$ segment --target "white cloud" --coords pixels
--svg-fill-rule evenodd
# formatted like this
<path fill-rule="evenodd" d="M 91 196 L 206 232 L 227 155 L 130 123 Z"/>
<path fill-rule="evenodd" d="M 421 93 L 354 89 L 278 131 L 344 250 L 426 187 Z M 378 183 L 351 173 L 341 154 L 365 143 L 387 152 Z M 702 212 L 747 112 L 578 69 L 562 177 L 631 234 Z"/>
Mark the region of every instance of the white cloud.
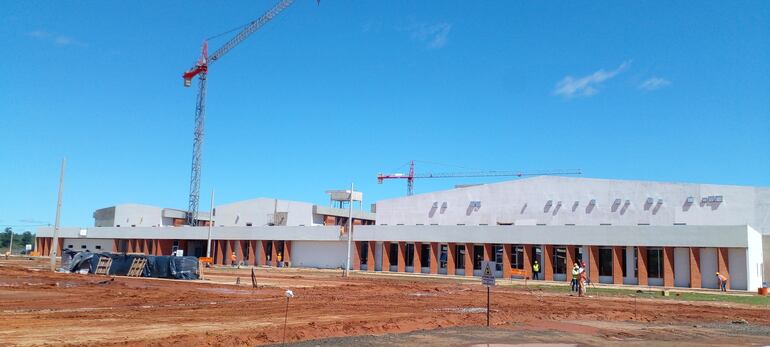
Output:
<path fill-rule="evenodd" d="M 594 95 L 598 93 L 598 88 L 601 83 L 614 77 L 627 68 L 630 62 L 626 61 L 614 70 L 608 71 L 601 69 L 587 76 L 576 78 L 568 75 L 558 82 L 554 91 L 554 94 L 562 96 L 567 99 L 580 96 L 587 97 Z"/>
<path fill-rule="evenodd" d="M 424 23 L 417 23 L 412 25 L 410 29 L 411 33 L 411 38 L 414 40 L 425 43 L 427 48 L 432 49 L 439 49 L 445 46 L 448 42 L 448 36 L 452 27 L 450 24 L 442 22 L 442 23 L 433 24 L 429 25 Z"/>
<path fill-rule="evenodd" d="M 82 42 L 71 37 L 50 32 L 43 30 L 36 30 L 31 32 L 27 33 L 27 36 L 39 40 L 49 42 L 57 46 L 63 47 L 66 46 L 74 46 L 83 47 L 88 46 Z"/>
<path fill-rule="evenodd" d="M 653 77 L 646 80 L 637 87 L 642 90 L 651 91 L 659 89 L 671 84 L 670 81 L 660 77 L 653 76 Z"/>

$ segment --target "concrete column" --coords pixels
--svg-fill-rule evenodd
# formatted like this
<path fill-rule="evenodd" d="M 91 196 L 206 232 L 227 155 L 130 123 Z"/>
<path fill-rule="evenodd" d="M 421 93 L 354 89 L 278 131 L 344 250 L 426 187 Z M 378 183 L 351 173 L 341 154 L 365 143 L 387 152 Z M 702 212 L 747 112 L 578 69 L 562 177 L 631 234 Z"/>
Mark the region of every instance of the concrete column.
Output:
<path fill-rule="evenodd" d="M 511 277 L 511 261 L 512 245 L 508 244 L 504 244 L 502 245 L 503 251 L 503 256 L 502 269 L 503 273 L 502 277 L 506 279 Z"/>
<path fill-rule="evenodd" d="M 531 279 L 533 278 L 532 267 L 532 261 L 534 256 L 532 253 L 532 245 L 522 245 L 524 251 L 523 254 L 523 269 L 526 273 L 527 275 L 526 277 Z"/>
<path fill-rule="evenodd" d="M 244 245 L 243 241 L 239 240 L 235 240 L 234 243 L 236 255 L 236 261 L 238 265 L 242 264 L 244 257 Z"/>
<path fill-rule="evenodd" d="M 598 269 L 599 251 L 598 246 L 588 246 L 589 252 L 589 278 L 592 283 L 599 283 L 599 267 Z"/>
<path fill-rule="evenodd" d="M 390 266 L 391 262 L 390 257 L 390 242 L 386 241 L 382 241 L 383 250 L 382 254 L 381 271 L 384 272 L 389 272 L 390 270 Z"/>
<path fill-rule="evenodd" d="M 397 272 L 401 273 L 406 271 L 405 270 L 405 253 L 406 243 L 402 241 L 400 241 L 399 243 L 398 241 L 397 266 Z"/>
<path fill-rule="evenodd" d="M 255 266 L 258 265 L 257 256 L 258 256 L 257 245 L 258 241 L 254 240 L 250 240 L 248 241 L 249 245 L 248 255 L 249 261 L 249 265 Z"/>
<path fill-rule="evenodd" d="M 690 288 L 701 288 L 702 278 L 701 280 L 700 252 L 700 248 L 691 247 L 689 250 L 690 279 Z"/>
<path fill-rule="evenodd" d="M 647 263 L 648 265 L 647 248 L 645 247 L 636 247 L 637 257 L 637 268 L 638 276 L 637 274 L 638 281 L 638 285 L 643 286 L 648 285 L 648 268 Z"/>
<path fill-rule="evenodd" d="M 483 246 L 483 260 L 486 261 L 491 261 L 494 259 L 493 250 L 493 244 L 485 243 Z"/>
<path fill-rule="evenodd" d="M 267 263 L 267 256 L 266 249 L 267 251 L 267 246 L 270 241 L 264 240 L 261 240 L 257 241 L 257 253 L 258 253 L 257 257 L 258 265 L 263 266 L 269 265 Z"/>
<path fill-rule="evenodd" d="M 664 282 L 664 287 L 674 287 L 674 247 L 665 247 L 663 253 L 664 257 L 663 266 L 664 274 L 663 278 Z"/>
<path fill-rule="evenodd" d="M 573 267 L 576 262 L 575 246 L 566 245 L 566 260 L 565 258 L 566 266 L 565 268 L 567 273 L 565 277 L 567 282 L 571 282 L 572 278 L 572 271 Z"/>
<path fill-rule="evenodd" d="M 366 241 L 368 242 L 367 253 L 368 251 L 367 260 L 367 271 L 370 272 L 374 272 L 375 270 L 376 263 L 375 254 L 376 241 Z"/>
<path fill-rule="evenodd" d="M 433 243 L 430 243 L 430 265 L 429 263 L 430 270 L 430 274 L 438 274 L 439 262 L 439 244 L 435 242 L 431 242 Z"/>
<path fill-rule="evenodd" d="M 414 243 L 413 264 L 413 272 L 418 274 L 421 273 L 422 264 L 421 261 L 421 243 L 417 242 Z"/>
<path fill-rule="evenodd" d="M 717 272 L 718 272 L 728 278 L 727 282 L 726 289 L 730 289 L 730 282 L 731 282 L 729 274 L 729 267 L 728 248 L 717 248 Z"/>
<path fill-rule="evenodd" d="M 272 243 L 271 250 L 270 265 L 274 267 L 278 266 L 277 265 L 278 242 L 275 240 L 271 240 L 273 241 L 269 241 Z"/>
<path fill-rule="evenodd" d="M 544 245 L 542 254 L 542 258 L 541 270 L 543 273 L 543 279 L 547 281 L 553 281 L 553 275 L 554 271 L 553 266 L 554 265 L 552 260 L 553 256 L 553 245 Z"/>
<path fill-rule="evenodd" d="M 456 244 L 454 243 L 448 243 L 447 256 L 447 275 L 455 275 L 456 273 L 456 262 L 455 258 L 456 252 Z"/>
<path fill-rule="evenodd" d="M 361 260 L 360 254 L 361 248 L 361 243 L 366 241 L 355 241 L 351 242 L 351 254 L 352 259 L 351 262 L 352 262 L 351 266 L 352 270 L 360 270 Z"/>
<path fill-rule="evenodd" d="M 619 285 L 623 284 L 623 279 L 622 258 L 621 260 L 622 254 L 622 247 L 614 246 L 612 248 L 613 270 L 613 284 Z"/>
<path fill-rule="evenodd" d="M 475 254 L 474 253 L 474 244 L 472 243 L 466 243 L 465 246 L 466 250 L 465 255 L 465 267 L 464 272 L 465 270 L 465 276 L 473 276 L 474 266 L 474 262 L 473 262 Z"/>

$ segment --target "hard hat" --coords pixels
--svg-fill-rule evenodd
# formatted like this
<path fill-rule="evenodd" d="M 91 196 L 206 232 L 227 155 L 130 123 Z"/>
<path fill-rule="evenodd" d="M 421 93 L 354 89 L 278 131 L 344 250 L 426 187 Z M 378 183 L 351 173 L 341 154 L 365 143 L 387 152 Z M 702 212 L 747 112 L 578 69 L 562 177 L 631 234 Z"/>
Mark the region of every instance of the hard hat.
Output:
<path fill-rule="evenodd" d="M 716 275 L 719 275 L 721 273 L 717 272 L 716 271 Z"/>

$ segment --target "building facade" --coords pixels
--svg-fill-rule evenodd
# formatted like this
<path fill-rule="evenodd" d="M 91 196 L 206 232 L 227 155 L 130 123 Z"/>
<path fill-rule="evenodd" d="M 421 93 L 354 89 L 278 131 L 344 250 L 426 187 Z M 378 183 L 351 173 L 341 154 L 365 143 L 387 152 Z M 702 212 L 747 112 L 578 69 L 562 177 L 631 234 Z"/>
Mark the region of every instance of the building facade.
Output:
<path fill-rule="evenodd" d="M 573 262 L 585 262 L 592 281 L 605 283 L 697 288 L 717 288 L 716 271 L 728 275 L 731 289 L 754 290 L 764 284 L 770 271 L 770 188 L 555 177 L 544 176 L 498 183 L 472 186 L 381 201 L 376 204 L 377 215 L 354 208 L 353 249 L 353 269 L 365 271 L 389 271 L 458 276 L 479 276 L 481 260 L 497 261 L 497 275 L 503 278 L 522 271 L 532 278 L 533 262 L 541 263 L 540 279 L 567 282 Z M 216 207 L 212 232 L 212 253 L 217 264 L 228 264 L 231 253 L 235 253 L 238 262 L 259 265 L 275 264 L 278 258 L 295 266 L 329 268 L 345 267 L 348 210 L 333 201 L 327 206 L 271 199 L 255 199 Z M 128 228 L 109 223 L 109 213 L 94 213 L 96 228 L 63 228 L 63 248 L 89 248 L 83 241 L 98 242 L 103 250 L 165 254 L 177 249 L 193 255 L 205 253 L 208 227 L 168 227 L 169 220 L 155 227 L 146 225 L 145 219 L 164 219 L 164 208 L 158 214 L 147 208 L 135 209 L 142 217 L 115 209 L 115 220 L 139 220 Z M 38 250 L 50 251 L 50 227 L 39 230 Z"/>

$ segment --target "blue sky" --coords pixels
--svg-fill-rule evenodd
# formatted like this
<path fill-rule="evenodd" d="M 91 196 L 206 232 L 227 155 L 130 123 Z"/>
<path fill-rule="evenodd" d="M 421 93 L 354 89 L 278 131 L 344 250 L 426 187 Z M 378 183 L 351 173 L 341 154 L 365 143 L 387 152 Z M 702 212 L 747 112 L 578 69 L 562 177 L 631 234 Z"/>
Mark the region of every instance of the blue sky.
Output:
<path fill-rule="evenodd" d="M 325 203 L 324 189 L 346 188 L 352 181 L 364 191 L 366 203 L 405 194 L 405 182 L 376 183 L 376 173 L 394 171 L 411 159 L 421 160 L 416 171 L 519 170 L 581 168 L 587 177 L 770 186 L 770 164 L 765 158 L 770 149 L 770 2 L 635 2 L 597 1 L 591 2 L 323 1 L 300 0 L 210 68 L 201 209 L 208 210 L 208 195 L 215 186 L 218 204 L 262 196 Z M 195 62 L 203 39 L 258 18 L 273 1 L 166 1 L 162 2 L 74 1 L 20 1 L 4 3 L 0 18 L 4 55 L 0 70 L 0 156 L 0 225 L 23 231 L 36 224 L 54 223 L 59 160 L 68 157 L 62 225 L 89 226 L 93 209 L 129 202 L 180 208 L 187 207 L 196 88 L 183 88 L 180 74 Z M 459 184 L 497 181 L 499 179 L 417 180 L 416 192 L 444 189 Z M 212 51 L 225 40 L 210 41 Z"/>

